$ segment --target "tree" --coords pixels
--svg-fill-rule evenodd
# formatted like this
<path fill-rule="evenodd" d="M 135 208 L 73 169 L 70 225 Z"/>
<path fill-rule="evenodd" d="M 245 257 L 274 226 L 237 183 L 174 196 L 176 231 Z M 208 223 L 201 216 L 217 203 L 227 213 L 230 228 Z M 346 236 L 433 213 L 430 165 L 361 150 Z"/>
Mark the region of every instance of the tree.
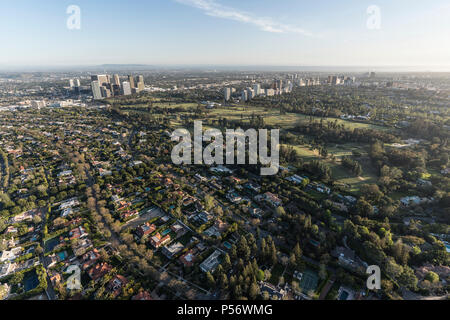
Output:
<path fill-rule="evenodd" d="M 213 197 L 209 195 L 206 195 L 205 198 L 205 207 L 207 211 L 210 211 L 213 207 L 214 209 L 214 205 L 215 201 Z"/>
<path fill-rule="evenodd" d="M 35 251 L 37 255 L 41 255 L 43 252 L 43 248 L 39 245 L 38 245 L 35 250 Z"/>
<path fill-rule="evenodd" d="M 415 290 L 417 287 L 418 280 L 415 275 L 413 270 L 408 266 L 405 266 L 402 274 L 400 275 L 399 280 L 400 284 L 404 286 L 413 290 Z"/>
<path fill-rule="evenodd" d="M 41 217 L 39 215 L 35 215 L 33 218 L 33 223 L 36 225 L 40 224 L 42 221 Z"/>
<path fill-rule="evenodd" d="M 425 279 L 429 281 L 433 284 L 438 283 L 439 281 L 439 275 L 432 271 L 430 271 L 426 274 Z"/>
<path fill-rule="evenodd" d="M 228 284 L 229 282 L 226 274 L 222 274 L 220 277 L 220 286 L 222 289 L 226 289 L 228 288 Z"/>
<path fill-rule="evenodd" d="M 298 282 L 296 281 L 292 281 L 292 284 L 291 282 L 292 289 L 295 293 L 300 292 L 300 287 Z"/>
<path fill-rule="evenodd" d="M 282 217 L 286 215 L 285 209 L 281 206 L 280 206 L 276 208 L 276 212 L 277 216 Z"/>
<path fill-rule="evenodd" d="M 320 264 L 319 271 L 319 278 L 323 280 L 327 278 L 327 273 L 326 266 L 324 264 Z"/>
<path fill-rule="evenodd" d="M 216 284 L 215 280 L 213 276 L 210 272 L 207 272 L 206 277 L 208 286 L 210 287 L 208 288 L 215 288 Z"/>
<path fill-rule="evenodd" d="M 362 199 L 359 199 L 356 206 L 357 210 L 357 213 L 361 216 L 365 217 L 370 216 L 373 214 L 374 210 L 373 206 L 368 202 L 365 200 L 361 198 Z"/>
<path fill-rule="evenodd" d="M 364 194 L 367 199 L 377 202 L 381 200 L 381 199 L 384 195 L 380 190 L 378 186 L 379 185 L 374 184 L 368 185 L 366 184 L 361 187 L 361 193 Z"/>
<path fill-rule="evenodd" d="M 295 267 L 296 265 L 296 257 L 294 253 L 293 252 L 290 256 L 289 261 L 289 263 L 291 267 Z"/>
<path fill-rule="evenodd" d="M 0 233 L 3 232 L 3 231 L 6 227 L 6 218 L 0 217 Z"/>
<path fill-rule="evenodd" d="M 255 300 L 260 293 L 260 290 L 257 284 L 253 282 L 250 287 L 249 291 L 249 295 L 250 299 Z"/>
<path fill-rule="evenodd" d="M 22 282 L 24 277 L 24 274 L 20 272 L 16 273 L 15 273 L 10 280 L 10 283 L 14 285 L 16 285 Z"/>
<path fill-rule="evenodd" d="M 223 266 L 225 270 L 229 270 L 231 267 L 231 260 L 229 255 L 227 253 L 224 258 L 223 265 Z"/>
<path fill-rule="evenodd" d="M 257 272 L 256 277 L 257 280 L 259 281 L 263 281 L 265 279 L 265 275 L 264 271 L 263 271 L 259 269 Z"/>
<path fill-rule="evenodd" d="M 6 299 L 7 294 L 9 290 L 8 289 L 8 285 L 6 284 L 0 284 L 0 300 L 2 300 Z"/>

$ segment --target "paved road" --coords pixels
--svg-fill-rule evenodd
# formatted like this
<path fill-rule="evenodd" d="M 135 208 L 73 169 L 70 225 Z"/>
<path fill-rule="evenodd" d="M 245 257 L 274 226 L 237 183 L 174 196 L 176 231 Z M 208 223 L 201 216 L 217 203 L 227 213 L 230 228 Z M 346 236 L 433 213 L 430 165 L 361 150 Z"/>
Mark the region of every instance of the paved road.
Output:
<path fill-rule="evenodd" d="M 46 270 L 47 280 L 47 288 L 45 291 L 49 300 L 57 300 L 57 296 L 47 271 L 47 266 L 44 255 L 44 250 L 43 252 L 39 257 L 40 260 L 42 264 Z M 42 226 L 46 226 L 47 224 L 47 220 L 46 218 L 48 210 L 48 207 L 46 207 L 43 213 Z M 41 240 L 41 247 L 45 250 L 44 238 L 42 235 Z"/>
<path fill-rule="evenodd" d="M 325 299 L 328 294 L 328 293 L 334 284 L 335 280 L 334 277 L 331 277 L 328 281 L 324 288 L 323 289 L 319 297 L 319 300 L 325 300 Z"/>

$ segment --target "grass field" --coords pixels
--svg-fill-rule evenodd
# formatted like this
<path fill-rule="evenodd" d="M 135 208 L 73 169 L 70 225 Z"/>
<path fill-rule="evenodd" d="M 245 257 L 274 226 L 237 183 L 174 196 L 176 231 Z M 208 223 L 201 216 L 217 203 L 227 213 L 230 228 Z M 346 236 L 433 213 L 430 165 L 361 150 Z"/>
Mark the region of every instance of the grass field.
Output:
<path fill-rule="evenodd" d="M 360 187 L 365 184 L 371 184 L 376 183 L 377 179 L 376 173 L 369 162 L 367 160 L 367 151 L 363 146 L 355 143 L 346 143 L 346 144 L 327 146 L 327 149 L 330 155 L 334 155 L 337 160 L 333 162 L 330 158 L 326 159 L 320 157 L 317 150 L 312 150 L 311 147 L 303 145 L 294 145 L 292 146 L 306 163 L 313 160 L 320 160 L 326 162 L 330 167 L 332 171 L 333 177 L 339 184 L 349 185 L 350 187 L 347 191 L 354 193 L 359 193 Z M 356 177 L 349 171 L 342 167 L 341 162 L 342 157 L 351 156 L 354 151 L 358 151 L 365 161 L 360 161 L 363 168 L 363 173 L 360 177 Z"/>
<path fill-rule="evenodd" d="M 222 106 L 208 111 L 208 116 L 215 118 L 224 117 L 230 120 L 248 119 L 252 114 L 264 116 L 265 122 L 267 125 L 284 129 L 289 129 L 295 127 L 297 124 L 310 122 L 310 116 L 301 114 L 289 113 L 282 115 L 281 116 L 277 110 L 266 109 L 249 105 L 243 106 Z M 339 119 L 333 118 L 328 118 L 314 117 L 311 118 L 316 121 L 322 120 L 325 122 L 329 121 L 344 125 L 350 128 L 362 128 L 380 130 L 387 130 L 387 128 L 366 123 L 362 123 Z M 186 112 L 191 112 L 197 107 L 197 103 L 184 103 L 178 104 L 158 103 L 154 103 L 155 106 L 170 108 L 182 108 L 186 110 Z"/>
<path fill-rule="evenodd" d="M 311 117 L 307 115 L 289 113 L 284 115 L 270 115 L 267 117 L 265 117 L 265 123 L 269 125 L 284 128 L 292 128 L 298 124 L 303 123 L 308 123 Z M 312 116 L 313 121 L 318 121 L 322 119 L 324 123 L 328 122 L 326 121 L 333 122 L 337 121 L 337 123 L 353 129 L 354 128 L 360 128 L 380 130 L 387 130 L 387 128 L 366 123 L 362 123 L 345 120 L 338 119 L 334 118 L 326 118 L 316 117 Z"/>

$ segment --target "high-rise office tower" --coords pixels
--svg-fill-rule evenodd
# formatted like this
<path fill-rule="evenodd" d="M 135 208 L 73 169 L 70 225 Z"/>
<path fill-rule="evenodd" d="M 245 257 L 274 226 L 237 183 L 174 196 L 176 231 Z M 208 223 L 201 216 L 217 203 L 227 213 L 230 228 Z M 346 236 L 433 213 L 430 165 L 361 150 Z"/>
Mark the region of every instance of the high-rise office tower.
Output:
<path fill-rule="evenodd" d="M 98 81 L 100 86 L 103 86 L 107 84 L 110 84 L 110 77 L 107 75 L 94 75 L 96 76 L 91 76 L 91 81 Z"/>
<path fill-rule="evenodd" d="M 94 100 L 100 100 L 104 97 L 102 97 L 102 93 L 100 84 L 98 80 L 94 81 L 92 81 L 91 85 L 92 89 L 92 93 L 93 93 Z"/>
<path fill-rule="evenodd" d="M 291 92 L 293 89 L 293 83 L 289 81 L 288 86 L 288 92 Z"/>
<path fill-rule="evenodd" d="M 132 94 L 132 90 L 131 87 L 130 82 L 123 82 L 122 87 L 123 96 L 124 95 L 130 95 Z"/>
<path fill-rule="evenodd" d="M 144 77 L 141 75 L 136 77 L 136 92 L 140 92 L 144 90 L 145 88 Z"/>
<path fill-rule="evenodd" d="M 248 99 L 250 100 L 254 98 L 255 96 L 255 91 L 253 89 L 249 88 L 247 90 L 248 95 Z"/>
<path fill-rule="evenodd" d="M 70 88 L 74 88 L 75 86 L 75 84 L 74 79 L 69 79 Z"/>
<path fill-rule="evenodd" d="M 131 89 L 135 89 L 136 88 L 135 83 L 134 77 L 130 75 L 128 77 L 128 81 L 130 84 Z"/>
<path fill-rule="evenodd" d="M 101 94 L 103 98 L 110 98 L 112 96 L 111 91 L 109 88 L 102 86 L 101 88 L 100 86 L 101 92 Z"/>
<path fill-rule="evenodd" d="M 113 96 L 120 96 L 122 93 L 121 86 L 119 85 L 113 84 L 112 87 L 112 92 Z"/>
<path fill-rule="evenodd" d="M 118 74 L 115 74 L 114 77 L 113 84 L 116 85 L 120 86 L 120 79 Z"/>
<path fill-rule="evenodd" d="M 258 96 L 261 94 L 261 85 L 259 84 L 255 84 L 253 87 L 254 92 L 255 90 L 255 95 Z"/>
<path fill-rule="evenodd" d="M 242 92 L 241 99 L 243 101 L 247 101 L 248 99 L 248 94 L 247 90 L 243 90 Z"/>
<path fill-rule="evenodd" d="M 141 91 L 145 90 L 145 86 L 144 82 L 138 82 L 137 85 L 137 89 L 136 87 L 137 92 L 141 92 Z"/>
<path fill-rule="evenodd" d="M 335 85 L 339 84 L 338 83 L 338 77 L 336 76 L 331 75 L 329 76 L 328 77 L 328 84 Z"/>
<path fill-rule="evenodd" d="M 224 91 L 224 97 L 225 101 L 229 101 L 231 98 L 231 89 L 229 88 L 225 88 Z"/>
<path fill-rule="evenodd" d="M 275 83 L 274 87 L 275 86 L 274 90 L 275 89 L 280 89 L 280 91 L 283 87 L 283 80 L 279 79 L 281 80 L 276 80 Z"/>

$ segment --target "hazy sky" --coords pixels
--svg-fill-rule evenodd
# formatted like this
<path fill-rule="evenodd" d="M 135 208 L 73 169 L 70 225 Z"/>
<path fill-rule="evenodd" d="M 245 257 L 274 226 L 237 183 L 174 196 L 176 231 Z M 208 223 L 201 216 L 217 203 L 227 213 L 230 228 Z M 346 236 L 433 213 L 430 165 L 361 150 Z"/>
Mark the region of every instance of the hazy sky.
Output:
<path fill-rule="evenodd" d="M 93 0 L 16 0 L 0 2 L 0 66 L 23 66 L 121 64 L 194 64 L 316 66 L 443 66 L 450 67 L 450 2 L 446 0 L 313 0 Z M 69 16 L 66 12 L 68 5 L 78 5 L 81 10 L 81 30 L 69 30 L 66 23 Z M 381 13 L 381 28 L 377 30 L 369 29 L 366 24 L 370 16 L 366 11 L 370 5 L 378 5 Z"/>

